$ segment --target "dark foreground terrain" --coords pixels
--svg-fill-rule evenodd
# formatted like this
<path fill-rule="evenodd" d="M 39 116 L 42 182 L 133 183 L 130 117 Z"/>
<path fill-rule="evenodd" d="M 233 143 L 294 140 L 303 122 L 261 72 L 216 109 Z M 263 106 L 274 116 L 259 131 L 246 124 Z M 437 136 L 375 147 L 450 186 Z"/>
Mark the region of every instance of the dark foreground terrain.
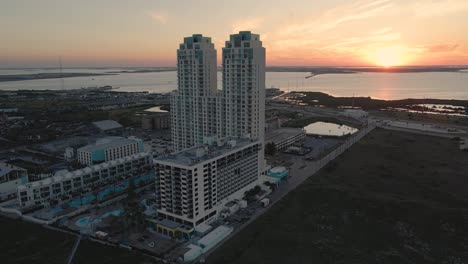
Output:
<path fill-rule="evenodd" d="M 75 236 L 65 234 L 61 232 L 49 230 L 39 225 L 29 223 L 18 220 L 13 220 L 8 218 L 0 217 L 0 263 L 17 264 L 56 264 L 62 264 L 66 263 L 72 248 L 76 240 Z M 112 264 L 125 264 L 129 263 L 134 264 L 153 263 L 151 259 L 136 253 L 130 252 L 126 250 L 103 245 L 87 240 L 82 240 L 75 256 L 73 263 L 76 264 Z"/>
<path fill-rule="evenodd" d="M 418 263 L 451 264 L 468 263 L 468 161 L 468 152 L 459 151 L 455 140 L 380 130 L 374 131 L 318 174 L 312 177 L 233 238 L 207 259 L 207 263 L 321 263 L 371 264 L 380 263 Z"/>
<path fill-rule="evenodd" d="M 59 232 L 48 230 L 38 225 L 23 222 L 20 220 L 13 220 L 8 218 L 0 217 L 0 257 L 1 263 L 17 264 L 28 263 L 66 263 L 68 255 L 75 242 L 75 237 Z"/>

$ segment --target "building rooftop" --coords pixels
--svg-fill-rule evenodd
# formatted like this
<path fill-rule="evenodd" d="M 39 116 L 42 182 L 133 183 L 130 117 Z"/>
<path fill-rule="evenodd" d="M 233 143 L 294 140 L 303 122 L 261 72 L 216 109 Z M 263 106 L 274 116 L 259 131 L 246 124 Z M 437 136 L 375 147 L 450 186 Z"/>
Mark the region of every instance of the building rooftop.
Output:
<path fill-rule="evenodd" d="M 289 175 L 289 171 L 284 167 L 274 167 L 268 171 L 267 176 L 274 177 L 272 178 L 277 178 L 281 179 L 288 176 Z"/>
<path fill-rule="evenodd" d="M 111 130 L 116 129 L 122 128 L 123 126 L 117 122 L 112 120 L 105 120 L 101 121 L 93 122 L 93 126 L 94 125 L 99 129 L 103 131 Z"/>
<path fill-rule="evenodd" d="M 209 233 L 198 241 L 198 244 L 202 246 L 203 247 L 210 247 L 221 240 L 221 239 L 225 237 L 233 231 L 233 228 L 227 226 L 221 225 Z"/>
<path fill-rule="evenodd" d="M 138 139 L 137 138 L 133 138 L 113 137 L 107 137 L 99 139 L 93 144 L 92 144 L 79 148 L 78 151 L 84 151 L 91 152 L 103 149 L 118 147 L 124 145 L 133 144 L 131 143 L 136 143 Z"/>
<path fill-rule="evenodd" d="M 305 133 L 304 129 L 299 128 L 295 128 L 286 127 L 273 130 L 267 133 L 265 137 L 266 138 L 265 142 L 280 142 L 285 139 L 289 138 L 302 133 Z"/>
<path fill-rule="evenodd" d="M 260 142 L 245 138 L 225 138 L 227 139 L 219 140 L 216 142 L 212 142 L 212 144 L 208 144 L 191 148 L 175 153 L 159 157 L 154 162 L 171 163 L 186 166 L 193 166 L 200 163 L 213 159 L 217 157 L 231 153 L 258 143 Z"/>
<path fill-rule="evenodd" d="M 185 247 L 185 248 L 189 249 L 184 253 L 184 259 L 186 262 L 191 261 L 195 259 L 202 254 L 202 248 L 198 246 L 193 244 L 189 244 L 189 245 Z"/>
<path fill-rule="evenodd" d="M 164 219 L 159 221 L 160 224 L 171 229 L 173 229 L 177 228 L 182 225 L 182 224 L 166 219 Z"/>
<path fill-rule="evenodd" d="M 9 164 L 1 162 L 0 163 L 0 177 L 9 173 L 12 171 L 26 171 L 25 169 Z"/>
<path fill-rule="evenodd" d="M 213 227 L 205 223 L 203 223 L 195 227 L 195 231 L 201 233 L 205 233 Z"/>
<path fill-rule="evenodd" d="M 158 107 L 153 107 L 145 110 L 146 112 L 155 113 L 169 113 L 168 111 L 161 109 L 161 106 L 156 106 Z"/>

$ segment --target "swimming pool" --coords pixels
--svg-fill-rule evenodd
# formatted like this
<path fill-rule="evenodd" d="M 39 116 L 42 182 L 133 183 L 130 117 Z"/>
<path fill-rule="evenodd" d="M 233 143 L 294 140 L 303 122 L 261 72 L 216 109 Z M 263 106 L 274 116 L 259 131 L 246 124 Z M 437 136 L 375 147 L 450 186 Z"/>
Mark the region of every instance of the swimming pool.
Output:
<path fill-rule="evenodd" d="M 54 207 L 56 208 L 52 208 L 50 211 L 54 214 L 58 214 L 58 213 L 63 211 L 65 209 L 58 207 Z"/>
<path fill-rule="evenodd" d="M 106 196 L 112 193 L 114 193 L 122 191 L 128 188 L 129 184 L 128 180 L 117 185 L 109 186 L 97 193 L 97 195 L 89 194 L 80 198 L 75 199 L 68 203 L 72 207 L 77 207 L 91 203 L 93 200 L 97 199 L 101 199 Z M 144 175 L 133 179 L 135 185 L 137 185 L 139 182 L 144 181 L 150 180 L 155 177 L 154 173 L 149 173 L 151 174 Z"/>
<path fill-rule="evenodd" d="M 91 218 L 90 216 L 83 217 L 79 219 L 74 224 L 80 228 L 89 228 L 91 225 L 96 224 L 100 222 L 104 219 L 110 216 L 119 216 L 125 211 L 122 209 L 118 209 L 116 210 L 110 211 L 103 214 L 95 218 Z"/>

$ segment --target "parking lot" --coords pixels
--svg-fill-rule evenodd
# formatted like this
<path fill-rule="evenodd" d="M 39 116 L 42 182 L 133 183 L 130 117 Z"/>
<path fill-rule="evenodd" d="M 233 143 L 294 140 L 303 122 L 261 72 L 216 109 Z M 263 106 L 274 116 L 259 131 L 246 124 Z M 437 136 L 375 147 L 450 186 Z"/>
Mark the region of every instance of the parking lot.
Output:
<path fill-rule="evenodd" d="M 149 251 L 157 255 L 162 255 L 174 248 L 178 243 L 170 238 L 169 238 L 156 233 L 144 232 L 144 234 L 138 234 L 134 233 L 129 236 L 129 240 L 128 242 L 129 246 Z"/>

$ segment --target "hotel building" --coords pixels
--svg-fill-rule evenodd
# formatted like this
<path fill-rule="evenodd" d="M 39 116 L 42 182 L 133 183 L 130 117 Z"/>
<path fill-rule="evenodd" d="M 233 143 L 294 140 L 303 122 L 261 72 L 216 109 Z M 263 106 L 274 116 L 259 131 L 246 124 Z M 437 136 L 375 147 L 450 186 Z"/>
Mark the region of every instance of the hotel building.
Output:
<path fill-rule="evenodd" d="M 225 204 L 234 199 L 241 199 L 245 192 L 256 185 L 265 165 L 263 150 L 264 138 L 265 84 L 265 51 L 258 35 L 245 31 L 230 36 L 223 51 L 223 84 L 222 91 L 217 91 L 216 82 L 216 52 L 210 38 L 196 35 L 184 39 L 177 52 L 178 64 L 178 91 L 173 92 L 171 99 L 171 124 L 173 145 L 175 152 L 170 155 L 163 156 L 155 160 L 156 188 L 158 214 L 157 229 L 166 229 L 168 220 L 192 227 L 215 220 Z"/>
<path fill-rule="evenodd" d="M 192 147 L 198 144 L 203 144 L 203 137 L 217 135 L 216 120 L 216 116 L 218 100 L 217 93 L 217 80 L 216 51 L 210 38 L 197 34 L 190 37 L 186 37 L 177 50 L 177 61 L 178 69 L 177 73 L 178 83 L 178 90 L 171 93 L 171 128 L 173 148 L 177 151 Z"/>
<path fill-rule="evenodd" d="M 211 220 L 217 216 L 219 204 L 224 204 L 233 199 L 240 199 L 247 190 L 254 187 L 258 179 L 258 162 L 261 143 L 248 139 L 228 139 L 209 145 L 194 147 L 159 159 L 155 162 L 156 186 L 158 216 L 193 227 Z"/>

